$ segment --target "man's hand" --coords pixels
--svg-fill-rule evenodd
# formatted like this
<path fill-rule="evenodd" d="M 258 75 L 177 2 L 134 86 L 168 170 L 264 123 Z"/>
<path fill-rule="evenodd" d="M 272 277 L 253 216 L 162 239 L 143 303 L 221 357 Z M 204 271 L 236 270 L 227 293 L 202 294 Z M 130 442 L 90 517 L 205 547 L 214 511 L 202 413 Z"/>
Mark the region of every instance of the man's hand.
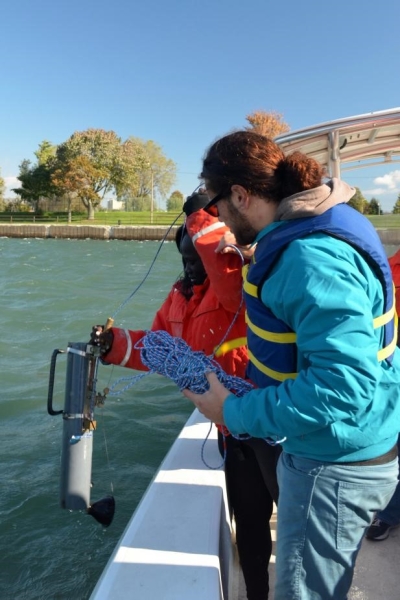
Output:
<path fill-rule="evenodd" d="M 231 392 L 220 383 L 215 373 L 211 372 L 205 374 L 210 386 L 209 390 L 202 394 L 196 394 L 187 389 L 183 390 L 183 395 L 194 403 L 198 410 L 203 414 L 211 421 L 218 424 L 224 424 L 223 413 L 223 405 L 226 398 Z"/>

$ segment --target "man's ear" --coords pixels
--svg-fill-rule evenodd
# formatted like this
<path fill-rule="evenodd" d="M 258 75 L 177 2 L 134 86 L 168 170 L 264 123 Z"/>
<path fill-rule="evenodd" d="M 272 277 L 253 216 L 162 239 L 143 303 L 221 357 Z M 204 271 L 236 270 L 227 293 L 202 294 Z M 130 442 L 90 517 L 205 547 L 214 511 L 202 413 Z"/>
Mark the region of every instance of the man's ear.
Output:
<path fill-rule="evenodd" d="M 247 191 L 243 186 L 237 184 L 231 185 L 231 193 L 232 191 L 231 199 L 235 207 L 239 210 L 243 209 L 247 209 L 249 205 L 249 195 Z"/>

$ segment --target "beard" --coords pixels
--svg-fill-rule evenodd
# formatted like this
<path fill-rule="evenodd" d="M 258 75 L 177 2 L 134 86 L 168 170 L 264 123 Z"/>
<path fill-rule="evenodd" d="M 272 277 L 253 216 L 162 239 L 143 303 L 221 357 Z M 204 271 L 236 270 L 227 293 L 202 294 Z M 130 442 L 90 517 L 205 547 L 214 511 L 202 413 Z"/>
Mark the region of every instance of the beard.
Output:
<path fill-rule="evenodd" d="M 255 241 L 258 231 L 249 222 L 246 216 L 242 215 L 238 209 L 230 202 L 229 202 L 227 207 L 229 215 L 229 223 L 226 223 L 234 235 L 236 239 L 237 244 L 241 246 L 246 246 L 251 244 Z"/>

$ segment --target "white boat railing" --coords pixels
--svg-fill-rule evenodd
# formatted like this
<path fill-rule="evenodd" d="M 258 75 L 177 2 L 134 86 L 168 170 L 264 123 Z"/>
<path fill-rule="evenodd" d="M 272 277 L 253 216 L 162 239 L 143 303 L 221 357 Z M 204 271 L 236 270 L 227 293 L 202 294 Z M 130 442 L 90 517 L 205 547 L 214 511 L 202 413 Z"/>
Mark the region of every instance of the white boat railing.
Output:
<path fill-rule="evenodd" d="M 128 524 L 89 600 L 154 600 L 158 598 L 165 600 L 223 600 L 235 598 L 238 574 L 232 542 L 232 534 L 227 504 L 224 473 L 222 469 L 213 470 L 205 466 L 201 457 L 201 449 L 211 424 L 195 409 L 169 451 Z M 204 450 L 207 463 L 217 467 L 222 461 L 217 448 L 217 432 L 214 425 Z"/>

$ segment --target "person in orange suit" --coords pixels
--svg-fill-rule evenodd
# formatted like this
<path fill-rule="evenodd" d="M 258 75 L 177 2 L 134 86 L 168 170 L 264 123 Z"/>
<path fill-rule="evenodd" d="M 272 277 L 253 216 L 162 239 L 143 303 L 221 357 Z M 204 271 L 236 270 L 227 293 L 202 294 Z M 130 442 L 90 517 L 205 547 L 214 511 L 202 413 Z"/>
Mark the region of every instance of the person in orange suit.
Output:
<path fill-rule="evenodd" d="M 246 328 L 242 298 L 242 261 L 237 252 L 227 249 L 219 251 L 225 244 L 235 240 L 227 227 L 216 218 L 208 214 L 201 208 L 208 203 L 207 195 L 200 192 L 188 197 L 183 207 L 186 217 L 184 226 L 178 229 L 176 241 L 183 260 L 184 276 L 174 283 L 166 299 L 156 314 L 151 327 L 152 331 L 163 330 L 186 341 L 193 350 L 212 355 L 227 374 L 244 378 L 247 363 Z M 225 457 L 225 472 L 229 504 L 236 520 L 236 540 L 247 591 L 248 600 L 264 600 L 268 598 L 269 585 L 268 566 L 272 550 L 271 532 L 269 523 L 273 508 L 273 502 L 278 500 L 278 488 L 276 476 L 276 466 L 281 447 L 271 447 L 263 440 L 253 438 L 241 441 L 231 436 L 226 429 L 219 428 L 218 441 L 221 454 Z M 91 338 L 99 343 L 103 358 L 108 363 L 139 370 L 147 370 L 141 361 L 140 350 L 134 346 L 145 334 L 144 329 L 135 331 L 113 327 L 103 332 L 101 327 L 95 327 Z M 248 248 L 241 248 L 244 253 L 248 252 Z"/>

